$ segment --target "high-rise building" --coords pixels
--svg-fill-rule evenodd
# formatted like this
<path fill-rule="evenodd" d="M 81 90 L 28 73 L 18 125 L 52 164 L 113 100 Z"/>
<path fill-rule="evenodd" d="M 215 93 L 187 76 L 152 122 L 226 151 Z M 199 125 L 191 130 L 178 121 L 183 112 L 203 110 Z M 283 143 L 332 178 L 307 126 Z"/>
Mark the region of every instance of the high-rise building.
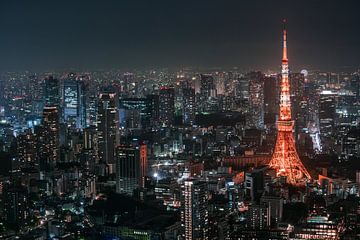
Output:
<path fill-rule="evenodd" d="M 341 151 L 342 155 L 347 159 L 350 158 L 355 157 L 360 155 L 360 128 L 358 127 L 354 127 L 350 129 L 349 130 L 343 138 L 342 136 L 341 143 L 342 148 Z"/>
<path fill-rule="evenodd" d="M 43 95 L 43 87 L 42 82 L 35 73 L 34 75 L 29 76 L 29 96 L 27 97 L 30 97 L 32 101 L 39 101 L 42 99 Z"/>
<path fill-rule="evenodd" d="M 319 115 L 320 131 L 321 137 L 331 137 L 334 132 L 335 123 L 336 111 L 336 99 L 337 93 L 329 91 L 323 91 L 320 93 L 319 106 Z"/>
<path fill-rule="evenodd" d="M 269 217 L 269 209 L 267 206 L 263 205 L 251 205 L 248 207 L 247 216 L 247 227 L 251 229 L 262 230 L 267 228 L 270 226 Z"/>
<path fill-rule="evenodd" d="M 197 107 L 202 111 L 204 112 L 208 112 L 214 110 L 214 105 L 216 105 L 215 98 L 217 96 L 216 87 L 215 81 L 213 76 L 210 74 L 201 74 L 200 77 L 200 87 L 199 104 L 201 104 Z"/>
<path fill-rule="evenodd" d="M 98 163 L 99 159 L 98 154 L 98 135 L 95 126 L 90 126 L 92 127 L 85 128 L 83 132 L 83 162 L 86 168 L 89 169 L 94 170 L 95 164 Z"/>
<path fill-rule="evenodd" d="M 54 78 L 52 77 L 54 76 L 48 76 L 45 80 L 45 87 L 44 91 L 45 99 L 45 104 L 49 106 L 60 106 L 60 83 L 58 79 Z"/>
<path fill-rule="evenodd" d="M 237 95 L 235 96 L 242 100 L 247 100 L 249 97 L 249 78 L 246 76 L 240 75 L 242 76 L 238 76 L 237 81 L 235 93 Z"/>
<path fill-rule="evenodd" d="M 166 87 L 164 86 L 160 88 L 159 95 L 159 121 L 162 126 L 170 126 L 174 124 L 175 110 L 175 92 L 173 87 Z"/>
<path fill-rule="evenodd" d="M 97 127 L 98 137 L 99 156 L 100 162 L 108 165 L 109 169 L 109 173 L 113 173 L 115 165 L 115 147 L 120 143 L 119 134 L 119 125 L 118 102 L 119 100 L 115 92 L 109 91 L 105 91 L 100 93 L 98 103 Z"/>
<path fill-rule="evenodd" d="M 247 74 L 247 76 L 249 80 L 249 112 L 249 126 L 254 127 L 260 129 L 264 128 L 264 75 L 260 72 L 250 72 L 252 73 Z"/>
<path fill-rule="evenodd" d="M 329 218 L 330 217 L 317 215 L 318 216 L 311 216 L 307 218 L 305 223 L 300 226 L 301 227 L 296 228 L 294 234 L 296 239 L 311 239 L 332 240 L 339 239 L 339 231 L 340 233 L 339 227 L 340 225 L 334 221 L 329 220 Z"/>
<path fill-rule="evenodd" d="M 18 161 L 22 164 L 26 166 L 27 165 L 35 166 L 39 164 L 36 162 L 37 158 L 36 141 L 36 136 L 30 131 L 32 130 L 27 130 L 27 131 L 21 134 L 17 137 L 17 147 Z"/>
<path fill-rule="evenodd" d="M 143 188 L 145 183 L 145 177 L 147 173 L 147 145 L 143 144 L 137 146 L 133 146 L 121 145 L 116 148 L 116 191 L 119 193 L 124 193 L 129 195 L 133 195 L 135 189 Z"/>
<path fill-rule="evenodd" d="M 245 174 L 245 186 L 246 194 L 250 197 L 252 201 L 258 201 L 264 191 L 264 172 L 265 168 L 255 168 Z"/>
<path fill-rule="evenodd" d="M 182 193 L 182 207 L 181 216 L 183 232 L 183 236 L 185 240 L 205 240 L 209 239 L 208 212 L 208 203 L 206 187 L 206 183 L 198 180 L 187 179 L 184 183 Z"/>
<path fill-rule="evenodd" d="M 295 185 L 304 184 L 304 180 L 312 178 L 301 161 L 298 155 L 295 144 L 295 140 L 293 136 L 293 131 L 294 123 L 292 120 L 291 108 L 290 89 L 288 62 L 287 51 L 286 29 L 284 25 L 283 34 L 283 46 L 282 69 L 282 77 L 280 87 L 281 87 L 280 96 L 280 111 L 278 123 L 278 131 L 276 143 L 272 158 L 269 164 L 271 168 L 275 169 L 277 176 L 281 176 L 286 177 L 288 183 Z"/>
<path fill-rule="evenodd" d="M 187 87 L 182 89 L 182 95 L 183 112 L 182 110 L 183 122 L 185 124 L 193 124 L 195 120 L 195 89 L 190 87 Z"/>
<path fill-rule="evenodd" d="M 86 126 L 95 126 L 97 121 L 97 111 L 98 95 L 97 90 L 92 89 L 88 89 L 86 99 Z"/>
<path fill-rule="evenodd" d="M 319 124 L 320 132 L 321 148 L 323 152 L 328 152 L 334 150 L 334 141 L 333 139 L 335 131 L 336 106 L 337 94 L 338 93 L 326 90 L 320 93 L 319 104 Z"/>
<path fill-rule="evenodd" d="M 357 73 L 352 75 L 347 87 L 356 97 L 358 100 L 360 97 L 360 74 L 359 72 Z"/>
<path fill-rule="evenodd" d="M 216 97 L 216 86 L 214 78 L 211 74 L 201 74 L 200 77 L 200 94 L 204 100 L 205 100 L 211 97 Z"/>
<path fill-rule="evenodd" d="M 60 135 L 59 130 L 60 132 L 59 113 L 58 108 L 54 106 L 46 106 L 43 111 L 43 121 L 41 126 L 36 130 L 38 138 L 38 153 L 40 161 L 40 169 L 48 171 L 54 168 L 59 161 L 60 157 Z"/>
<path fill-rule="evenodd" d="M 30 217 L 29 215 L 28 202 L 26 189 L 19 187 L 9 187 L 11 188 L 5 190 L 4 193 L 4 204 L 6 221 L 7 223 L 16 224 L 22 224 Z"/>
<path fill-rule="evenodd" d="M 64 122 L 73 127 L 82 129 L 86 127 L 86 115 L 85 92 L 85 83 L 77 79 L 76 78 L 75 74 L 71 73 L 68 78 L 64 80 L 63 85 L 62 97 L 63 101 L 63 116 Z"/>
<path fill-rule="evenodd" d="M 301 129 L 306 128 L 306 122 L 302 121 L 302 117 L 301 104 L 304 96 L 305 84 L 305 78 L 303 74 L 301 73 L 291 73 L 289 76 L 290 84 L 291 88 L 290 89 L 290 95 L 292 110 L 292 118 L 295 122 L 295 135 L 299 134 L 301 131 Z"/>
<path fill-rule="evenodd" d="M 124 98 L 120 100 L 120 108 L 119 106 L 120 114 L 120 125 L 128 129 L 138 129 L 150 127 L 150 122 L 152 115 L 151 106 L 151 102 L 146 98 Z"/>
<path fill-rule="evenodd" d="M 268 209 L 268 222 L 270 225 L 271 226 L 275 226 L 282 220 L 283 214 L 283 207 L 284 201 L 282 197 L 269 195 L 263 195 L 260 200 L 260 204 L 266 206 Z"/>
<path fill-rule="evenodd" d="M 217 72 L 215 76 L 215 87 L 217 95 L 225 95 L 225 80 L 227 76 L 226 77 L 226 72 Z"/>
<path fill-rule="evenodd" d="M 158 126 L 159 122 L 159 95 L 147 95 L 146 97 L 148 101 L 149 105 L 149 111 L 151 112 L 150 125 L 151 126 Z"/>
<path fill-rule="evenodd" d="M 278 88 L 278 81 L 276 77 L 272 76 L 266 76 L 264 79 L 264 124 L 268 125 L 272 125 L 275 124 L 276 120 L 276 115 L 278 114 L 279 110 L 278 111 L 279 106 L 278 103 L 279 99 Z"/>
<path fill-rule="evenodd" d="M 131 97 L 138 97 L 139 88 L 139 84 L 136 81 L 134 74 L 130 72 L 127 72 L 123 74 L 123 78 L 122 91 L 124 96 Z"/>

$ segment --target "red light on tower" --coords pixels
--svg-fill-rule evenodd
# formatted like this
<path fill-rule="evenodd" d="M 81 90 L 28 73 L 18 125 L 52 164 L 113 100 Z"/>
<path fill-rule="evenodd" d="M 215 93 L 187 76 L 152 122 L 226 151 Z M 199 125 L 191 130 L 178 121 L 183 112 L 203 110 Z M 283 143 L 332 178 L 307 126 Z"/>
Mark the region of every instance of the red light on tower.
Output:
<path fill-rule="evenodd" d="M 284 25 L 283 32 L 283 45 L 282 68 L 281 73 L 282 75 L 280 87 L 280 112 L 279 116 L 277 140 L 272 158 L 269 164 L 271 168 L 275 169 L 278 176 L 287 176 L 287 182 L 294 185 L 298 185 L 307 179 L 311 179 L 311 177 L 301 161 L 296 150 L 294 137 L 293 136 L 293 130 L 294 122 L 291 118 L 290 84 L 289 79 L 288 59 L 287 52 L 287 40 L 286 19 L 283 20 Z"/>

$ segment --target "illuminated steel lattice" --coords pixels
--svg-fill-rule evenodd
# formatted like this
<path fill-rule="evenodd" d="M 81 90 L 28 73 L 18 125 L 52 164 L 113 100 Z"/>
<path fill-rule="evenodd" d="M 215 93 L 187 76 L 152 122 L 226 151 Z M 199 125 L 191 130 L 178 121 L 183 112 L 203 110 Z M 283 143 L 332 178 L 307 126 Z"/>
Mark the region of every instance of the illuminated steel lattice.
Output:
<path fill-rule="evenodd" d="M 284 19 L 283 42 L 282 74 L 280 89 L 281 87 L 280 100 L 280 114 L 278 124 L 278 131 L 276 144 L 272 158 L 269 164 L 270 167 L 276 170 L 277 176 L 286 176 L 288 183 L 295 185 L 302 183 L 307 179 L 312 178 L 301 161 L 297 153 L 293 136 L 293 129 L 294 123 L 291 118 L 290 85 L 288 75 L 289 75 L 287 54 L 286 35 L 285 21 Z"/>

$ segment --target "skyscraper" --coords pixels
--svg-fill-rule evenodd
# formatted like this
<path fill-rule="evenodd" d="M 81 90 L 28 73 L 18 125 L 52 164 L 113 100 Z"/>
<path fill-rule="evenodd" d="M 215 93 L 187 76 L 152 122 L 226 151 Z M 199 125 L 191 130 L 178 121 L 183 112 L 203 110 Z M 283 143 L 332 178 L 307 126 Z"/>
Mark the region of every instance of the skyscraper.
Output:
<path fill-rule="evenodd" d="M 25 188 L 19 187 L 11 187 L 8 189 L 6 189 L 4 196 L 4 205 L 7 223 L 16 224 L 23 224 L 25 220 L 29 218 L 29 212 L 28 205 L 27 192 Z"/>
<path fill-rule="evenodd" d="M 274 125 L 276 121 L 276 115 L 277 115 L 279 111 L 278 110 L 279 107 L 278 102 L 278 82 L 276 77 L 272 76 L 266 76 L 264 79 L 264 124 L 269 125 Z"/>
<path fill-rule="evenodd" d="M 211 100 L 216 97 L 217 93 L 216 91 L 216 87 L 214 77 L 210 74 L 201 74 L 200 77 L 200 98 L 199 100 L 200 106 L 198 106 L 201 111 L 205 112 L 212 111 L 214 106 L 214 101 Z"/>
<path fill-rule="evenodd" d="M 320 137 L 322 146 L 322 150 L 326 152 L 332 150 L 334 146 L 331 146 L 333 142 L 333 136 L 335 128 L 336 107 L 336 103 L 337 93 L 329 91 L 323 91 L 320 93 L 319 106 L 319 117 Z"/>
<path fill-rule="evenodd" d="M 287 48 L 285 21 L 284 20 L 283 39 L 282 73 L 280 97 L 280 111 L 278 123 L 278 131 L 275 149 L 271 160 L 269 164 L 271 168 L 275 169 L 278 176 L 283 176 L 287 177 L 287 182 L 294 185 L 302 184 L 304 179 L 310 179 L 311 177 L 307 170 L 306 170 L 299 157 L 295 145 L 295 141 L 293 135 L 294 122 L 292 121 L 290 93 L 290 85 L 288 77 L 289 73 L 288 67 Z"/>
<path fill-rule="evenodd" d="M 183 108 L 182 114 L 183 116 L 183 123 L 186 124 L 193 124 L 195 120 L 195 89 L 190 87 L 186 87 L 182 89 L 182 95 L 183 102 L 182 100 Z"/>
<path fill-rule="evenodd" d="M 120 114 L 120 121 L 121 125 L 127 129 L 140 129 L 149 127 L 152 113 L 151 108 L 151 101 L 146 98 L 124 98 L 120 100 L 120 108 L 119 106 Z"/>
<path fill-rule="evenodd" d="M 296 135 L 300 133 L 301 129 L 306 128 L 306 124 L 303 120 L 302 122 L 301 110 L 301 106 L 302 100 L 304 96 L 305 82 L 305 78 L 303 74 L 299 73 L 293 73 L 289 75 L 289 78 L 291 87 L 290 91 L 290 95 L 292 110 L 292 118 L 295 122 L 295 133 Z"/>
<path fill-rule="evenodd" d="M 151 112 L 150 125 L 151 126 L 158 126 L 159 122 L 159 95 L 155 95 L 153 94 L 151 95 L 147 95 L 147 98 L 146 96 L 149 106 L 149 111 Z"/>
<path fill-rule="evenodd" d="M 215 97 L 216 95 L 216 88 L 215 81 L 212 75 L 210 74 L 201 74 L 200 77 L 200 93 L 203 99 L 205 100 L 211 97 Z"/>
<path fill-rule="evenodd" d="M 182 222 L 183 234 L 185 240 L 205 240 L 209 239 L 208 233 L 209 229 L 208 222 L 208 211 L 207 207 L 208 205 L 208 201 L 206 191 L 206 183 L 198 180 L 188 179 L 190 180 L 185 180 L 182 193 L 182 205 L 181 218 Z"/>
<path fill-rule="evenodd" d="M 119 126 L 118 103 L 119 100 L 115 92 L 109 91 L 105 91 L 100 93 L 98 103 L 98 111 L 97 128 L 98 134 L 99 154 L 99 158 L 101 162 L 108 165 L 109 169 L 109 173 L 113 173 L 115 165 L 115 147 L 120 143 L 119 136 Z"/>
<path fill-rule="evenodd" d="M 256 128 L 261 129 L 264 127 L 264 75 L 260 72 L 254 72 L 247 74 L 247 75 L 249 79 L 249 107 L 250 105 L 249 114 L 250 120 L 249 125 Z"/>
<path fill-rule="evenodd" d="M 174 88 L 164 86 L 160 88 L 159 97 L 159 121 L 162 126 L 170 126 L 174 124 L 175 106 L 175 93 Z"/>
<path fill-rule="evenodd" d="M 116 191 L 119 193 L 124 193 L 129 195 L 133 195 L 135 189 L 139 188 L 144 187 L 144 183 L 147 172 L 147 146 L 144 144 L 137 146 L 133 146 L 121 145 L 116 148 Z"/>
<path fill-rule="evenodd" d="M 25 166 L 28 165 L 34 166 L 38 165 L 38 162 L 34 162 L 37 160 L 37 156 L 36 151 L 37 153 L 36 146 L 36 137 L 28 128 L 28 130 L 17 137 L 17 150 L 18 158 L 19 162 Z"/>
<path fill-rule="evenodd" d="M 57 107 L 53 106 L 46 106 L 43 111 L 43 120 L 42 125 L 39 129 L 39 132 L 37 133 L 39 146 L 38 149 L 40 161 L 40 169 L 45 170 L 49 170 L 53 169 L 60 158 L 60 136 L 59 132 L 60 128 L 59 117 L 59 112 Z"/>
<path fill-rule="evenodd" d="M 247 212 L 247 227 L 251 229 L 261 230 L 265 229 L 270 226 L 269 219 L 269 210 L 267 206 L 263 205 L 250 205 Z"/>
<path fill-rule="evenodd" d="M 54 78 L 52 77 L 54 76 L 48 76 L 45 80 L 45 90 L 44 88 L 45 95 L 45 104 L 49 106 L 59 106 L 60 104 L 60 83 L 58 79 Z"/>
<path fill-rule="evenodd" d="M 86 116 L 85 93 L 85 86 L 84 82 L 77 79 L 74 73 L 70 73 L 67 79 L 64 80 L 63 87 L 62 95 L 63 103 L 63 116 L 64 122 L 73 127 L 82 129 L 86 127 Z"/>

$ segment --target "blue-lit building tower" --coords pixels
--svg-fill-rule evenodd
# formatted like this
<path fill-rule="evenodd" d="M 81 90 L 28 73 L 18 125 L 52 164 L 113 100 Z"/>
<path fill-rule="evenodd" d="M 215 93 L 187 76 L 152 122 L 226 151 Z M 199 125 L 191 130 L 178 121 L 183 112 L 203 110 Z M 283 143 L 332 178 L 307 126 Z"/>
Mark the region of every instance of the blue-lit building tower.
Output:
<path fill-rule="evenodd" d="M 67 79 L 64 80 L 63 87 L 62 95 L 63 103 L 63 116 L 64 122 L 73 127 L 80 129 L 86 128 L 86 119 L 85 82 L 81 81 L 76 78 L 75 74 L 70 73 Z"/>

